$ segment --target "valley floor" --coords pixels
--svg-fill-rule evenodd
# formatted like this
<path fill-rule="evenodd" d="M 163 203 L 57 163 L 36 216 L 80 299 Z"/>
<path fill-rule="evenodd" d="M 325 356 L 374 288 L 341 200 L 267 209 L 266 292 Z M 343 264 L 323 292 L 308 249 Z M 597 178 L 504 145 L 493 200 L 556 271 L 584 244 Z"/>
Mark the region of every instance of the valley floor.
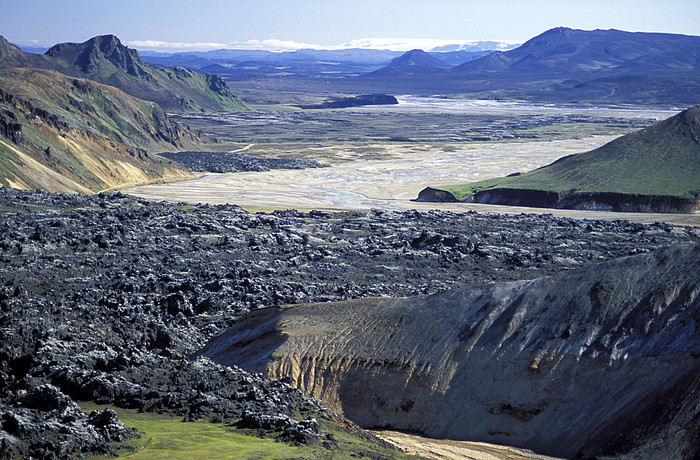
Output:
<path fill-rule="evenodd" d="M 548 164 L 563 156 L 594 149 L 625 133 L 633 131 L 676 113 L 671 110 L 657 110 L 640 107 L 584 107 L 522 104 L 513 102 L 479 101 L 401 96 L 399 105 L 336 110 L 300 110 L 289 105 L 263 106 L 256 112 L 180 116 L 178 120 L 232 144 L 229 150 L 259 157 L 311 160 L 330 166 L 325 168 L 206 175 L 200 179 L 170 184 L 156 184 L 126 189 L 129 194 L 149 199 L 214 204 L 236 204 L 252 210 L 297 209 L 343 210 L 364 209 L 403 210 L 407 209 L 492 212 L 499 213 L 545 213 L 563 217 L 606 219 L 625 219 L 642 223 L 664 222 L 682 225 L 700 225 L 700 215 L 642 214 L 543 209 L 455 203 L 421 203 L 413 201 L 424 187 L 459 184 L 531 170 Z"/>
<path fill-rule="evenodd" d="M 331 158 L 341 159 L 327 168 L 313 168 L 301 170 L 278 170 L 221 174 L 209 174 L 195 180 L 164 184 L 154 184 L 130 188 L 126 192 L 146 199 L 195 203 L 222 204 L 230 203 L 254 210 L 292 209 L 349 210 L 353 209 L 418 210 L 440 209 L 454 212 L 545 213 L 561 217 L 604 219 L 626 219 L 634 222 L 651 223 L 659 221 L 681 225 L 700 225 L 700 215 L 632 213 L 543 209 L 460 203 L 422 203 L 413 201 L 421 190 L 428 186 L 464 183 L 534 169 L 549 163 L 563 156 L 593 149 L 611 140 L 615 136 L 597 136 L 578 139 L 522 142 L 502 142 L 455 144 L 374 144 L 364 147 L 377 152 L 378 160 L 366 160 L 354 147 L 332 146 L 318 148 L 315 157 L 307 154 L 305 158 L 323 162 Z"/>

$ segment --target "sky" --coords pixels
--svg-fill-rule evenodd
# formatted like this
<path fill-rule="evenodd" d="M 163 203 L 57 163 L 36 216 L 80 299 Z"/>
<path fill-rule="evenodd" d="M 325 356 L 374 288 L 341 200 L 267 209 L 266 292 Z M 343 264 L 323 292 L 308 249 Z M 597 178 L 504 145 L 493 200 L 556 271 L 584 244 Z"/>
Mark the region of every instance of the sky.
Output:
<path fill-rule="evenodd" d="M 697 0 L 527 0 L 231 0 L 170 0 L 122 0 L 1 0 L 0 34 L 14 44 L 47 47 L 60 42 L 82 42 L 96 35 L 113 34 L 130 47 L 142 50 L 175 51 L 245 48 L 278 50 L 305 48 L 334 48 L 356 40 L 371 38 L 413 39 L 413 47 L 422 40 L 433 40 L 432 44 L 484 40 L 523 42 L 553 27 L 563 26 L 580 29 L 618 29 L 637 32 L 658 32 L 700 35 L 700 8 Z"/>

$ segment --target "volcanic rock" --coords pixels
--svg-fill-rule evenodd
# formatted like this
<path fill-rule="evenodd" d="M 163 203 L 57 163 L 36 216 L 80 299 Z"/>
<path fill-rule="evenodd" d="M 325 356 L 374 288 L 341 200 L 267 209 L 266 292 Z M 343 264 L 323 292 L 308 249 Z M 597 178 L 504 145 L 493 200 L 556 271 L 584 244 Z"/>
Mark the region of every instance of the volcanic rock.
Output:
<path fill-rule="evenodd" d="M 473 213 L 356 211 L 343 213 L 284 211 L 251 214 L 234 205 L 196 206 L 133 199 L 117 192 L 93 195 L 61 194 L 0 188 L 0 416 L 50 430 L 36 433 L 0 431 L 0 445 L 5 456 L 46 458 L 103 452 L 108 441 L 101 437 L 90 447 L 77 441 L 85 437 L 84 416 L 63 418 L 62 408 L 73 408 L 74 401 L 88 400 L 100 404 L 176 415 L 187 421 L 201 419 L 235 423 L 245 417 L 260 422 L 255 429 L 268 431 L 265 420 L 290 420 L 290 424 L 275 434 L 296 443 L 315 439 L 333 445 L 321 428 L 317 435 L 309 418 L 329 418 L 328 410 L 284 380 L 271 380 L 235 367 L 187 358 L 253 310 L 292 303 L 337 301 L 383 296 L 413 296 L 497 281 L 528 280 L 632 254 L 641 254 L 676 243 L 700 243 L 700 229 L 662 224 L 644 225 L 621 221 L 573 220 L 544 215 L 499 216 Z M 47 451 L 42 439 L 57 431 L 73 440 L 59 453 L 60 439 Z M 89 418 L 97 426 L 112 427 L 111 414 Z M 57 410 L 32 409 L 24 404 L 39 407 L 38 400 Z M 493 410 L 511 411 L 507 405 Z"/>

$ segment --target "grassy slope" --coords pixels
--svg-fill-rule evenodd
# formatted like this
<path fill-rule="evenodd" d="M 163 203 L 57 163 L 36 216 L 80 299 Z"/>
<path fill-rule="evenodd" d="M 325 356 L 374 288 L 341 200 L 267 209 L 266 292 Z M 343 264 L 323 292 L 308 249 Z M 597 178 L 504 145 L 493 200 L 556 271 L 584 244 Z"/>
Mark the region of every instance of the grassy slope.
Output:
<path fill-rule="evenodd" d="M 320 420 L 322 433 L 332 433 L 339 445 L 330 450 L 317 443 L 306 446 L 293 446 L 275 440 L 272 432 L 265 438 L 256 437 L 250 430 L 238 429 L 229 425 L 204 422 L 182 422 L 179 417 L 149 413 L 140 413 L 135 410 L 113 408 L 118 414 L 120 419 L 126 426 L 136 428 L 143 434 L 141 438 L 123 443 L 138 448 L 136 453 L 125 452 L 122 456 L 132 459 L 161 459 L 186 460 L 223 458 L 306 459 L 339 459 L 362 458 L 385 459 L 414 459 L 419 457 L 405 455 L 393 449 L 384 447 L 363 436 L 359 436 L 338 423 Z M 91 403 L 81 403 L 86 411 L 105 408 Z M 97 459 L 105 457 L 93 457 Z"/>
<path fill-rule="evenodd" d="M 452 192 L 457 199 L 461 200 L 481 190 L 504 188 L 539 190 L 558 192 L 609 192 L 646 195 L 700 196 L 700 106 L 696 106 L 680 114 L 638 132 L 626 135 L 592 151 L 562 158 L 549 165 L 519 176 L 491 179 L 474 183 L 438 188 Z"/>
<path fill-rule="evenodd" d="M 191 71 L 182 67 L 177 67 L 158 71 L 157 77 L 161 85 L 165 83 L 169 85 L 173 85 L 177 82 L 182 82 L 182 89 L 179 90 L 187 97 L 180 104 L 183 110 L 188 111 L 222 111 L 227 110 L 231 111 L 250 110 L 245 104 L 226 87 L 221 86 L 222 82 L 218 77 L 208 74 L 203 74 Z M 198 93 L 203 94 L 212 101 L 208 101 Z M 188 108 L 187 104 L 192 104 Z"/>
<path fill-rule="evenodd" d="M 13 113 L 22 127 L 22 142 L 19 146 L 0 145 L 0 182 L 5 186 L 57 189 L 46 185 L 45 174 L 22 159 L 12 149 L 18 149 L 45 167 L 59 173 L 69 180 L 95 191 L 130 183 L 141 183 L 169 176 L 187 175 L 186 171 L 174 167 L 163 160 L 147 153 L 184 148 L 196 148 L 201 141 L 191 134 L 174 127 L 157 105 L 128 96 L 120 90 L 89 81 L 64 76 L 56 72 L 24 69 L 0 70 L 0 86 L 11 99 L 0 105 Z"/>

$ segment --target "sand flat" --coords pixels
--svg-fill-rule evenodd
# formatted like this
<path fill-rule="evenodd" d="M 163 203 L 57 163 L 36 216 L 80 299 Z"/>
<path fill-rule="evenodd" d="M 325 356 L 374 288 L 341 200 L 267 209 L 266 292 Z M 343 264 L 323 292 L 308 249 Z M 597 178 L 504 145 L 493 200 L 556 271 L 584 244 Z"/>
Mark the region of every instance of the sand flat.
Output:
<path fill-rule="evenodd" d="M 406 453 L 435 459 L 468 460 L 553 460 L 556 458 L 536 454 L 528 450 L 486 443 L 435 439 L 393 431 L 374 431 L 374 434 Z"/>
<path fill-rule="evenodd" d="M 535 169 L 566 155 L 591 150 L 612 140 L 615 136 L 597 136 L 581 139 L 522 142 L 488 142 L 482 143 L 421 145 L 385 144 L 374 146 L 385 151 L 384 160 L 365 160 L 347 161 L 347 156 L 335 164 L 326 156 L 325 161 L 332 164 L 328 168 L 221 174 L 207 174 L 198 179 L 166 184 L 156 184 L 127 188 L 125 192 L 147 199 L 194 203 L 223 204 L 229 203 L 256 210 L 291 209 L 348 210 L 354 209 L 419 210 L 439 209 L 457 212 L 474 211 L 496 213 L 550 213 L 556 216 L 602 219 L 626 219 L 637 222 L 650 223 L 660 221 L 683 225 L 700 225 L 700 214 L 659 214 L 564 210 L 454 203 L 420 203 L 413 201 L 424 187 L 464 183 Z"/>

